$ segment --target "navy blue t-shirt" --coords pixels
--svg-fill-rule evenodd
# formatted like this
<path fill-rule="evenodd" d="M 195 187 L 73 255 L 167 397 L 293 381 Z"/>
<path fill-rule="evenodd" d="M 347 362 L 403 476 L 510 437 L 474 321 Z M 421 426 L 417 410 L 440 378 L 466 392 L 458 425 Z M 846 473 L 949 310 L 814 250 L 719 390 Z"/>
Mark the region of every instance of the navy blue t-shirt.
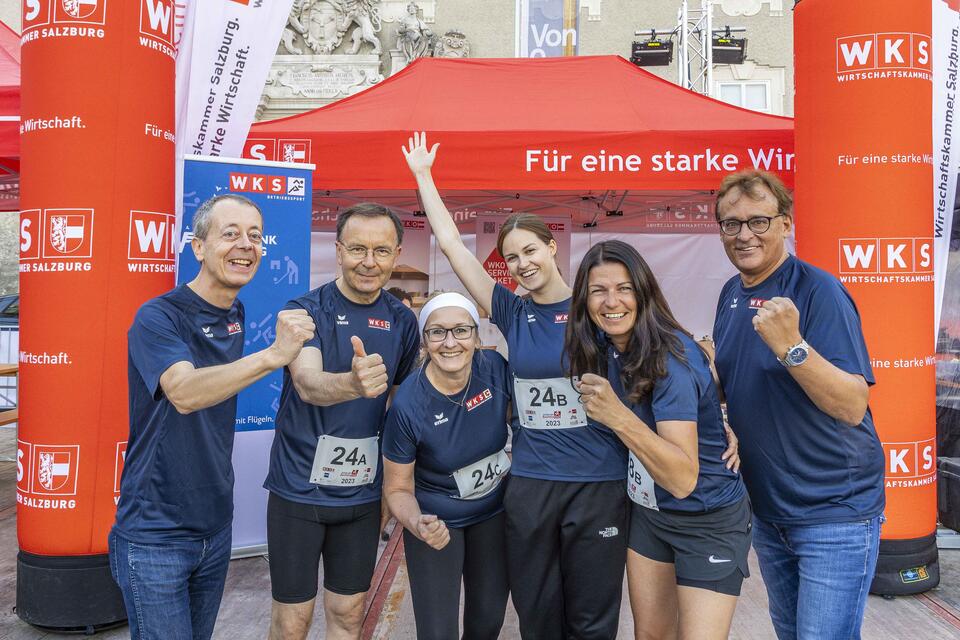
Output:
<path fill-rule="evenodd" d="M 727 468 L 720 455 L 728 448 L 719 399 L 706 356 L 688 335 L 675 333 L 682 343 L 685 363 L 669 352 L 667 358 L 667 375 L 655 382 L 652 390 L 638 403 L 629 403 L 621 378 L 620 358 L 611 344 L 608 354 L 608 377 L 614 390 L 625 404 L 655 433 L 657 421 L 691 421 L 696 423 L 698 442 L 699 476 L 694 491 L 684 499 L 677 499 L 659 485 L 654 484 L 655 501 L 659 509 L 688 512 L 706 512 L 734 504 L 743 499 L 746 491 L 740 476 Z M 628 473 L 627 484 L 638 483 L 637 460 L 633 473 Z"/>
<path fill-rule="evenodd" d="M 330 437 L 354 440 L 378 438 L 381 433 L 389 390 L 376 398 L 360 398 L 324 407 L 309 404 L 301 400 L 292 382 L 289 367 L 285 370 L 268 473 L 263 487 L 288 500 L 324 506 L 349 506 L 369 503 L 381 499 L 382 469 L 379 463 L 379 448 L 375 453 L 376 473 L 373 482 L 351 486 L 332 486 L 311 482 L 316 451 L 322 439 Z M 358 304 L 347 299 L 339 290 L 335 282 L 329 282 L 288 303 L 286 309 L 306 309 L 316 324 L 315 337 L 303 345 L 321 350 L 324 371 L 330 373 L 350 372 L 354 352 L 350 337 L 359 336 L 367 354 L 380 354 L 386 366 L 389 385 L 399 384 L 414 367 L 420 346 L 415 314 L 392 295 L 381 294 L 372 304 Z M 349 458 L 352 447 L 345 446 L 339 461 Z"/>
<path fill-rule="evenodd" d="M 846 373 L 863 376 L 869 385 L 875 383 L 855 303 L 837 278 L 792 256 L 761 284 L 745 288 L 739 274 L 727 282 L 720 293 L 714 330 L 717 348 L 716 365 L 727 403 L 729 423 L 740 439 L 741 470 L 757 516 L 774 524 L 810 524 L 857 521 L 879 515 L 884 509 L 884 458 L 869 408 L 861 424 L 849 427 L 819 410 L 776 357 L 753 328 L 752 320 L 762 302 L 778 296 L 791 299 L 799 310 L 801 335 L 821 356 Z"/>
<path fill-rule="evenodd" d="M 404 464 L 414 463 L 415 495 L 422 512 L 436 515 L 452 528 L 464 527 L 480 522 L 501 512 L 508 468 L 504 463 L 505 455 L 496 455 L 504 450 L 508 438 L 507 413 L 511 395 L 507 363 L 502 356 L 493 351 L 479 350 L 474 355 L 468 388 L 451 396 L 444 395 L 431 384 L 422 366 L 401 385 L 387 414 L 383 437 L 383 456 L 394 462 Z M 459 485 L 453 474 L 459 470 L 462 479 Z M 465 494 L 459 486 L 468 482 Z"/>
<path fill-rule="evenodd" d="M 227 310 L 207 303 L 185 284 L 140 306 L 128 334 L 128 373 L 130 430 L 121 482 L 115 529 L 121 535 L 135 542 L 152 543 L 174 540 L 197 540 L 212 535 L 230 524 L 233 516 L 233 491 L 234 477 L 231 460 L 235 425 L 236 395 L 212 407 L 182 415 L 167 399 L 160 385 L 160 377 L 172 364 L 189 361 L 197 369 L 233 362 L 242 356 L 244 316 L 243 307 L 238 300 Z"/>
<path fill-rule="evenodd" d="M 497 325 L 507 341 L 509 352 L 509 366 L 514 385 L 512 423 L 513 431 L 513 475 L 548 480 L 588 482 L 625 479 L 628 452 L 615 434 L 603 425 L 587 420 L 586 413 L 563 365 L 563 347 L 570 300 L 549 304 L 540 304 L 524 299 L 498 283 L 493 291 L 491 321 Z"/>

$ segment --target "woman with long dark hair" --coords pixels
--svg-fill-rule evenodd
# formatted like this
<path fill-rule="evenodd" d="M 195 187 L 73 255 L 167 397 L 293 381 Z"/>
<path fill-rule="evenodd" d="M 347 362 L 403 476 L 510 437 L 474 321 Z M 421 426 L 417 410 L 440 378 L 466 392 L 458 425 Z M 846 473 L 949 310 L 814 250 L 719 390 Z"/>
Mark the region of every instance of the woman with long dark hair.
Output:
<path fill-rule="evenodd" d="M 590 418 L 610 428 L 629 450 L 627 490 L 632 502 L 627 565 L 629 592 L 637 638 L 675 638 L 705 640 L 727 637 L 743 578 L 748 576 L 747 556 L 751 538 L 751 512 L 742 478 L 724 464 L 722 455 L 727 445 L 719 399 L 707 355 L 675 319 L 649 267 L 634 247 L 613 239 L 593 246 L 585 255 L 577 272 L 565 342 L 570 374 L 579 378 L 583 404 Z"/>
<path fill-rule="evenodd" d="M 584 408 L 562 365 L 563 340 L 572 292 L 561 276 L 556 260 L 557 244 L 543 219 L 525 212 L 508 217 L 500 230 L 497 246 L 513 279 L 530 293 L 528 300 L 494 281 L 471 250 L 467 249 L 433 182 L 431 171 L 438 145 L 428 147 L 424 133 L 416 133 L 402 150 L 418 185 L 424 207 L 438 245 L 467 290 L 504 335 L 509 349 L 509 368 L 513 391 L 511 479 L 505 493 L 508 571 L 512 600 L 518 614 L 521 637 L 533 639 L 577 638 L 582 640 L 614 638 L 617 634 L 625 557 L 629 506 L 624 487 L 627 462 L 626 449 L 609 429 L 587 420 Z"/>

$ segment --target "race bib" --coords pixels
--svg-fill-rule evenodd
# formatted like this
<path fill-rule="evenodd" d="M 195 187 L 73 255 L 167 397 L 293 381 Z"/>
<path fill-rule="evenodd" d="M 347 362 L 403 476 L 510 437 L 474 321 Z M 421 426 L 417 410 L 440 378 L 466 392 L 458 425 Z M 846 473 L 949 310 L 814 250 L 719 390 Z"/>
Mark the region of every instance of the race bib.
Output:
<path fill-rule="evenodd" d="M 310 480 L 311 483 L 323 486 L 355 486 L 373 483 L 377 474 L 379 455 L 377 437 L 350 439 L 324 435 L 319 438 Z"/>
<path fill-rule="evenodd" d="M 515 398 L 518 408 L 520 423 L 524 428 L 535 429 L 563 429 L 587 426 L 587 416 L 578 391 L 574 388 L 569 378 L 527 379 L 514 377 Z"/>
<path fill-rule="evenodd" d="M 643 507 L 659 511 L 656 496 L 654 479 L 631 451 L 629 457 L 627 480 L 627 491 L 631 500 L 637 504 Z"/>
<path fill-rule="evenodd" d="M 474 463 L 457 470 L 452 474 L 456 482 L 459 492 L 459 496 L 452 496 L 467 500 L 481 498 L 497 488 L 511 467 L 511 462 L 505 450 L 501 450 Z"/>

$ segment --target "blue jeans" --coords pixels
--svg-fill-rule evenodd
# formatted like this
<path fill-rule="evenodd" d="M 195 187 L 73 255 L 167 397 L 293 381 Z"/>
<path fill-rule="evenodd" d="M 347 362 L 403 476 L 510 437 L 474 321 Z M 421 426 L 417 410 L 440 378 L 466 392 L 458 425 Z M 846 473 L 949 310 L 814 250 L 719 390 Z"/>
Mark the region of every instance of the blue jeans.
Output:
<path fill-rule="evenodd" d="M 174 541 L 152 544 L 135 543 L 112 531 L 109 537 L 109 551 L 111 572 L 122 593 L 133 640 L 208 640 L 212 635 L 223 592 L 231 551 L 232 527 L 228 526 L 207 539 L 190 541 Z"/>
<path fill-rule="evenodd" d="M 840 523 L 783 526 L 770 524 L 754 517 L 753 544 L 758 556 L 761 572 L 767 591 L 771 618 L 779 640 L 855 640 L 860 638 L 860 631 L 868 593 L 874 575 L 879 547 L 879 538 L 882 515 L 868 520 Z"/>

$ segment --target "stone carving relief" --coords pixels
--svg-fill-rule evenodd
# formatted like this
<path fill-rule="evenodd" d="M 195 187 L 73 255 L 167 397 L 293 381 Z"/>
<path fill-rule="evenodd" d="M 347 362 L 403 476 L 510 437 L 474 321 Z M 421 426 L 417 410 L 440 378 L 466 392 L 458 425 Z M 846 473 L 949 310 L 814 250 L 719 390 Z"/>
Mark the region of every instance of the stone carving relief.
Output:
<path fill-rule="evenodd" d="M 365 43 L 373 47 L 369 54 L 380 55 L 382 47 L 378 34 L 381 29 L 381 19 L 379 13 L 379 0 L 295 0 L 283 33 L 278 53 L 296 55 L 330 55 L 343 43 L 344 37 L 349 32 L 350 48 L 344 52 L 348 55 L 357 55 Z"/>
<path fill-rule="evenodd" d="M 402 53 L 407 63 L 411 63 L 414 59 L 431 55 L 433 49 L 435 36 L 433 32 L 422 19 L 418 17 L 419 8 L 415 2 L 409 2 L 407 6 L 406 15 L 400 19 L 396 30 L 397 42 L 397 47 Z"/>
<path fill-rule="evenodd" d="M 470 45 L 464 34 L 458 29 L 452 29 L 445 32 L 440 38 L 434 48 L 434 57 L 453 58 L 464 58 L 469 57 L 470 51 Z"/>

